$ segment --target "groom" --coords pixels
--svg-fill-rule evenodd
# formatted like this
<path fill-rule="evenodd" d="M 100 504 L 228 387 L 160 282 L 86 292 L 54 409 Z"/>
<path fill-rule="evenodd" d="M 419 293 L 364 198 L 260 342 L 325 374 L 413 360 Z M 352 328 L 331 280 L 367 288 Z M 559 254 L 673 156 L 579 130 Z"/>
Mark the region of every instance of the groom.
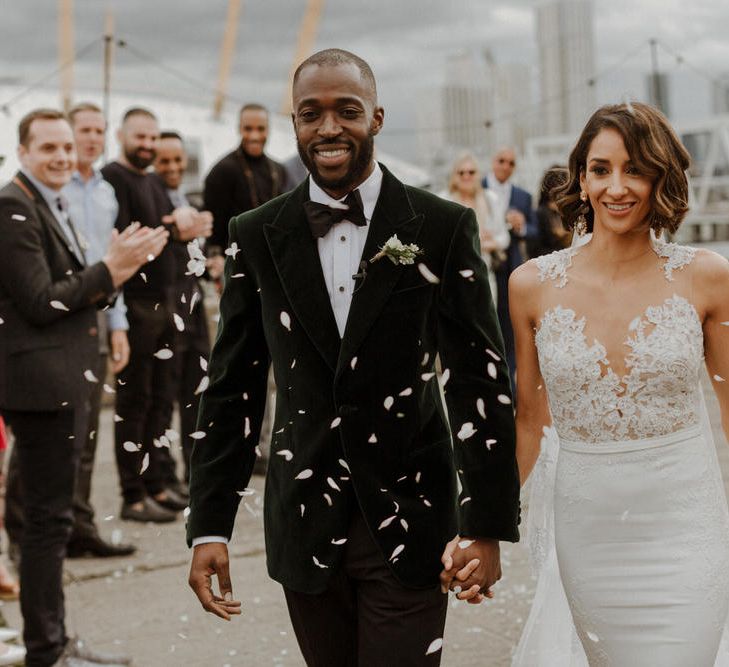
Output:
<path fill-rule="evenodd" d="M 293 81 L 293 120 L 300 155 L 312 175 L 293 191 L 234 219 L 230 225 L 231 253 L 227 263 L 219 332 L 210 363 L 210 384 L 201 401 L 198 439 L 192 458 L 188 542 L 194 546 L 189 582 L 206 610 L 228 620 L 241 606 L 232 597 L 227 547 L 240 497 L 251 475 L 264 407 L 268 366 L 272 363 L 278 390 L 274 433 L 264 495 L 268 574 L 282 584 L 297 640 L 308 665 L 439 665 L 447 601 L 438 584 L 443 548 L 455 536 L 452 573 L 471 562 L 483 593 L 500 577 L 498 540 L 517 541 L 519 483 L 514 453 L 514 431 L 508 375 L 485 267 L 479 255 L 476 219 L 471 211 L 400 183 L 385 167 L 373 160 L 374 137 L 382 127 L 385 112 L 377 104 L 375 80 L 367 63 L 350 52 L 332 48 L 313 55 L 299 66 Z M 437 354 L 442 361 L 447 420 L 434 368 Z M 220 595 L 212 593 L 211 575 L 218 575 Z"/>

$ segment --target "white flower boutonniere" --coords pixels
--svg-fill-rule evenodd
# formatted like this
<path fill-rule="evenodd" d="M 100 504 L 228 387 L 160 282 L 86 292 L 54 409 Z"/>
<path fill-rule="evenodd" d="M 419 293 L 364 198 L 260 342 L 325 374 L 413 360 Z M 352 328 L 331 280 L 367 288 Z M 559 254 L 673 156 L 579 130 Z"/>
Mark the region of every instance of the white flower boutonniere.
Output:
<path fill-rule="evenodd" d="M 412 265 L 416 257 L 424 253 L 416 244 L 404 244 L 398 239 L 397 235 L 392 235 L 387 241 L 380 249 L 380 251 L 369 261 L 372 263 L 386 256 L 393 264 Z"/>

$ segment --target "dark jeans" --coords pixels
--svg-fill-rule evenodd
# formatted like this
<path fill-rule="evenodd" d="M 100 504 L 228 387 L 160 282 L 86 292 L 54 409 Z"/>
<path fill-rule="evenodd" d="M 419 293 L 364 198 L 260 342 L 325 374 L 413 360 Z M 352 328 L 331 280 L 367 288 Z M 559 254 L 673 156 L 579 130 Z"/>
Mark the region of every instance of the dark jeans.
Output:
<path fill-rule="evenodd" d="M 45 667 L 54 663 L 62 651 L 67 640 L 64 621 L 64 597 L 62 585 L 63 562 L 73 523 L 72 503 L 79 449 L 87 430 L 87 411 L 83 409 L 47 412 L 24 412 L 8 411 L 3 414 L 14 431 L 19 481 L 22 487 L 22 507 L 24 515 L 24 526 L 20 543 L 21 554 L 20 575 L 20 601 L 24 624 L 23 638 L 27 649 L 26 666 L 31 667 Z"/>
<path fill-rule="evenodd" d="M 327 590 L 320 594 L 306 594 L 284 589 L 290 616 L 299 645 L 308 667 L 437 667 L 440 663 L 441 651 L 425 655 L 433 639 L 443 637 L 448 597 L 442 593 L 435 582 L 433 589 L 419 590 L 405 588 L 396 580 L 371 536 L 361 514 L 355 512 L 346 544 L 344 557 Z"/>
<path fill-rule="evenodd" d="M 171 310 L 168 304 L 134 297 L 127 299 L 127 317 L 129 325 L 130 362 L 118 377 L 116 411 L 120 420 L 115 423 L 115 452 L 124 502 L 133 503 L 143 500 L 145 496 L 159 493 L 165 489 L 165 471 L 168 466 L 169 449 L 160 445 L 160 437 L 170 428 L 173 406 L 174 376 L 175 358 L 159 359 L 154 354 L 161 350 L 173 350 L 175 331 Z M 132 451 L 126 450 L 125 443 L 132 443 L 138 447 Z M 143 463 L 148 454 L 148 466 L 142 474 Z"/>

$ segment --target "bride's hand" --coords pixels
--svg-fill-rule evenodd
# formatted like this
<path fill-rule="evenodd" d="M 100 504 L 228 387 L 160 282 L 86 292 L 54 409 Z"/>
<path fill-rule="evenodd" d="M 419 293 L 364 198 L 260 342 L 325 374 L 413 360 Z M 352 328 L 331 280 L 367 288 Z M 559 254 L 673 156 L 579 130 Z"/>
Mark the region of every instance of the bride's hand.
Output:
<path fill-rule="evenodd" d="M 489 588 L 501 578 L 500 555 L 498 540 L 488 539 L 471 539 L 457 536 L 446 545 L 441 560 L 445 569 L 440 573 L 441 589 L 445 594 L 449 589 L 455 591 L 458 598 L 476 604 L 481 602 L 487 597 L 494 597 Z"/>

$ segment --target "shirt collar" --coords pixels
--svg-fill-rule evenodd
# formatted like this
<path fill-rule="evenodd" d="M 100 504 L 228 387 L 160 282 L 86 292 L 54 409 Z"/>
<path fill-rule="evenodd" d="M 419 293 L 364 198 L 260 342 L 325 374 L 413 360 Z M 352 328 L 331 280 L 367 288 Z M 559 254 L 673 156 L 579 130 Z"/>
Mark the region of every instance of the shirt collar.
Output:
<path fill-rule="evenodd" d="M 375 161 L 373 170 L 366 180 L 361 183 L 356 189 L 359 190 L 362 201 L 365 218 L 370 221 L 380 193 L 383 179 L 383 173 L 378 163 Z M 342 202 L 346 196 L 339 199 L 334 199 L 327 193 L 310 177 L 309 180 L 309 196 L 311 201 L 331 206 L 335 208 L 342 208 Z"/>
<path fill-rule="evenodd" d="M 104 179 L 99 169 L 92 167 L 92 175 L 90 179 L 86 181 L 81 177 L 80 173 L 76 170 L 73 172 L 71 180 L 76 183 L 83 186 L 89 184 L 98 182 Z"/>
<path fill-rule="evenodd" d="M 27 178 L 43 197 L 51 211 L 56 215 L 57 208 L 56 204 L 57 200 L 61 195 L 61 190 L 57 191 L 45 185 L 32 175 L 28 169 L 21 168 L 21 173 Z"/>

